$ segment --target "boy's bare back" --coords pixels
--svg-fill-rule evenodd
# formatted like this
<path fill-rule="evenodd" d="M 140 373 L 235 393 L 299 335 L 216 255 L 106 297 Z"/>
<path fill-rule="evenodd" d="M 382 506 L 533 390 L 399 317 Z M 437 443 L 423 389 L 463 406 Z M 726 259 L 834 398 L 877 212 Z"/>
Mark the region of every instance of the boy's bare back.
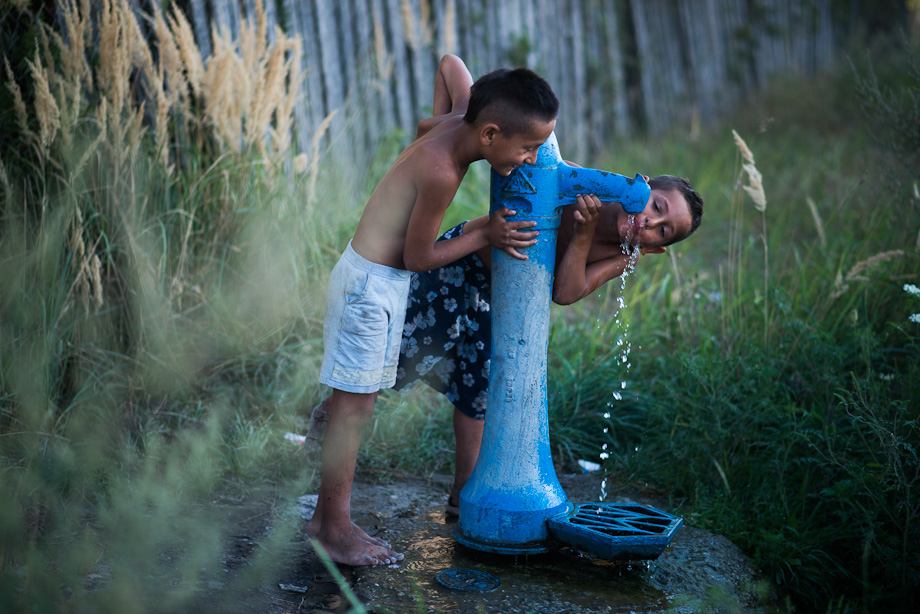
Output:
<path fill-rule="evenodd" d="M 355 233 L 352 245 L 357 252 L 369 260 L 398 269 L 408 269 L 404 254 L 407 243 L 434 242 L 444 213 L 451 202 L 472 161 L 477 159 L 469 142 L 474 136 L 472 128 L 464 123 L 462 112 L 425 120 L 427 131 L 403 151 L 379 183 L 368 201 Z M 433 234 L 430 231 L 434 221 L 438 221 Z"/>

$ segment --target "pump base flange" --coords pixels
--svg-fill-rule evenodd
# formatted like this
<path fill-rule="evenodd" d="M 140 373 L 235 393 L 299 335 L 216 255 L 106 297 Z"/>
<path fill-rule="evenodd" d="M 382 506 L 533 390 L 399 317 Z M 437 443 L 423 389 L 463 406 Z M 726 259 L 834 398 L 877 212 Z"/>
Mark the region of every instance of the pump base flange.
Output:
<path fill-rule="evenodd" d="M 456 526 L 453 532 L 454 539 L 459 543 L 469 548 L 480 551 L 506 555 L 528 555 L 543 554 L 559 550 L 560 544 L 554 540 L 549 540 L 542 542 L 532 542 L 521 544 L 500 544 L 476 540 L 464 535 L 459 526 Z"/>

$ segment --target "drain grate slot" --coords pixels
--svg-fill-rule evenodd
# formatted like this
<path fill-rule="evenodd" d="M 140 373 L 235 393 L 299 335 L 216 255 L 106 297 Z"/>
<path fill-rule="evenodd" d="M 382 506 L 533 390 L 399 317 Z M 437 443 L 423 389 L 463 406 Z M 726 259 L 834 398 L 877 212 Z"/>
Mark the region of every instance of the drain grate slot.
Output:
<path fill-rule="evenodd" d="M 548 520 L 548 526 L 553 536 L 561 542 L 598 557 L 611 560 L 620 559 L 653 559 L 659 556 L 682 525 L 682 519 L 645 505 L 604 503 L 572 503 L 566 512 Z"/>

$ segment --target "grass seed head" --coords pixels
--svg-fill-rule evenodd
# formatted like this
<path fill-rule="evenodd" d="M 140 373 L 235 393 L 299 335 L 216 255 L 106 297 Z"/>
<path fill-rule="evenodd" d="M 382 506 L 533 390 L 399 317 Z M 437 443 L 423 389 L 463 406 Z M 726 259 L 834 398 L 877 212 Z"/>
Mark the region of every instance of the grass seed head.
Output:
<path fill-rule="evenodd" d="M 748 184 L 743 186 L 745 191 L 750 195 L 758 211 L 764 212 L 767 204 L 762 182 L 762 175 L 753 163 L 746 163 L 743 167 L 748 179 Z"/>
<path fill-rule="evenodd" d="M 816 205 L 814 201 L 811 197 L 807 197 L 806 200 L 813 218 L 822 248 L 827 248 L 827 241 L 825 233 L 823 221 L 819 213 Z"/>
<path fill-rule="evenodd" d="M 745 161 L 753 165 L 754 163 L 754 158 L 753 154 L 745 142 L 735 130 L 732 130 L 733 137 L 736 144 L 741 154 Z"/>
<path fill-rule="evenodd" d="M 159 60 L 157 80 L 164 78 L 167 85 L 166 98 L 168 106 L 176 106 L 180 100 L 184 98 L 187 91 L 187 82 L 183 74 L 184 66 L 178 46 L 172 32 L 158 7 L 154 7 L 153 29 L 159 54 Z M 163 87 L 159 83 L 155 87 Z"/>
<path fill-rule="evenodd" d="M 202 82 L 205 72 L 201 52 L 196 43 L 192 29 L 184 14 L 177 6 L 173 4 L 173 10 L 169 20 L 173 36 L 179 50 L 185 70 L 185 77 L 195 96 L 201 96 L 202 90 Z"/>
<path fill-rule="evenodd" d="M 11 186 L 7 172 L 2 160 L 0 158 L 0 186 L 3 189 L 4 201 L 7 207 L 11 204 L 13 195 Z"/>
<path fill-rule="evenodd" d="M 50 89 L 48 77 L 40 60 L 36 49 L 34 61 L 27 61 L 34 83 L 36 116 L 39 123 L 39 136 L 41 148 L 46 155 L 61 125 L 60 120 L 61 114 L 57 102 Z"/>
<path fill-rule="evenodd" d="M 23 136 L 28 137 L 33 135 L 28 125 L 28 115 L 21 91 L 18 84 L 15 79 L 11 68 L 8 59 L 4 58 L 7 80 L 7 88 L 13 96 L 13 102 L 16 119 Z"/>
<path fill-rule="evenodd" d="M 903 250 L 892 250 L 879 253 L 856 264 L 849 270 L 845 277 L 846 281 L 870 281 L 864 274 L 873 269 L 881 263 L 904 256 Z"/>

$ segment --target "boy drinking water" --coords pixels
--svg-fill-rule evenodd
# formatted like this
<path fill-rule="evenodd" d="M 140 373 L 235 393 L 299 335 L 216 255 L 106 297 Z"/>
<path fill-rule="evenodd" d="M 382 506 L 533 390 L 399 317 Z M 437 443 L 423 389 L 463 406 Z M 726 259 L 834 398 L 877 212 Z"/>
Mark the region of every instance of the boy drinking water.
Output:
<path fill-rule="evenodd" d="M 505 209 L 494 214 L 479 227 L 449 240 L 436 241 L 442 219 L 471 163 L 484 158 L 498 172 L 507 176 L 518 166 L 534 163 L 537 150 L 553 131 L 559 103 L 548 84 L 529 69 L 499 69 L 474 82 L 461 59 L 448 54 L 441 60 L 435 83 L 433 117 L 418 124 L 418 138 L 401 153 L 370 196 L 353 237 L 329 278 L 324 325 L 324 358 L 319 381 L 334 389 L 323 405 L 328 417 L 322 449 L 322 470 L 317 508 L 307 528 L 335 562 L 351 565 L 392 564 L 405 558 L 383 541 L 369 536 L 350 519 L 350 499 L 361 432 L 372 416 L 378 391 L 395 384 L 411 272 L 433 270 L 490 245 L 524 260 L 518 250 L 535 242 L 516 233 L 529 223 L 504 220 L 515 212 Z"/>

